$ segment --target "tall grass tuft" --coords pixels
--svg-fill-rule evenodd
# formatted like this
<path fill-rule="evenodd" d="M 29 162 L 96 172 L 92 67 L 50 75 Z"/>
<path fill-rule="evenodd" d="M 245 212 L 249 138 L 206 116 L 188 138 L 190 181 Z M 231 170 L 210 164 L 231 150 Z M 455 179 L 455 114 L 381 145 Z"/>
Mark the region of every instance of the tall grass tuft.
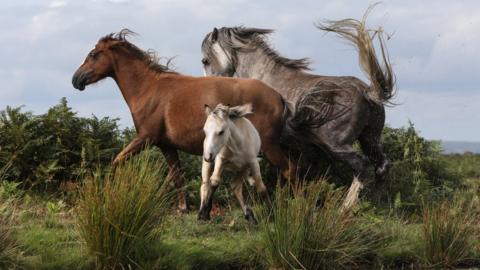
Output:
<path fill-rule="evenodd" d="M 424 243 L 424 259 L 428 265 L 442 267 L 452 267 L 467 262 L 470 256 L 475 251 L 475 246 L 478 242 L 478 233 L 475 227 L 475 223 L 478 222 L 476 215 L 471 212 L 469 206 L 465 207 L 457 202 L 449 202 L 445 201 L 438 204 L 424 206 L 422 230 Z"/>
<path fill-rule="evenodd" d="M 14 269 L 17 264 L 18 244 L 13 235 L 13 230 L 15 214 L 17 207 L 18 198 L 13 194 L 9 194 L 12 186 L 4 180 L 4 176 L 9 166 L 7 165 L 0 169 L 0 269 L 8 268 L 9 269 Z"/>
<path fill-rule="evenodd" d="M 371 232 L 369 227 L 364 226 L 361 220 L 348 211 L 342 211 L 343 195 L 339 190 L 335 190 L 323 181 L 317 181 L 299 187 L 300 195 L 294 198 L 289 187 L 276 187 L 271 207 L 259 206 L 258 212 L 261 249 L 264 259 L 270 268 L 293 269 L 335 269 L 349 267 L 369 260 L 375 248 L 380 242 Z"/>
<path fill-rule="evenodd" d="M 148 151 L 144 151 L 143 153 L 104 173 L 99 170 L 85 180 L 78 209 L 78 219 L 81 236 L 85 241 L 89 251 L 95 258 L 97 269 L 136 268 L 142 265 L 152 254 L 153 241 L 158 239 L 162 231 L 161 228 L 171 204 L 171 197 L 168 191 L 168 184 L 164 176 L 165 166 Z"/>

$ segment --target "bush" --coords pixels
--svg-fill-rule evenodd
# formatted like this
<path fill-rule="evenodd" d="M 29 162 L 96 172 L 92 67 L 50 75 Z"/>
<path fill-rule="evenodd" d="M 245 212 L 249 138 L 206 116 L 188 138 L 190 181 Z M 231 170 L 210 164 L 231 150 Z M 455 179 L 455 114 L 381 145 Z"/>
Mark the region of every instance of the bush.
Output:
<path fill-rule="evenodd" d="M 475 252 L 475 248 L 479 241 L 478 237 L 478 233 L 475 228 L 476 219 L 468 207 L 463 207 L 466 205 L 454 205 L 450 202 L 446 201 L 439 204 L 429 205 L 425 206 L 423 210 L 423 222 L 422 229 L 424 244 L 424 252 L 423 257 L 427 264 L 431 266 L 450 267 L 457 266 L 461 263 L 463 263 Z"/>
<path fill-rule="evenodd" d="M 362 222 L 349 211 L 342 211 L 343 196 L 341 192 L 333 189 L 323 181 L 316 181 L 300 187 L 300 196 L 293 198 L 289 187 L 284 188 L 277 186 L 274 194 L 275 198 L 272 203 L 272 208 L 260 206 L 258 211 L 261 251 L 268 267 L 287 269 L 330 269 L 344 268 L 369 260 L 376 245 L 380 242 L 368 227 L 363 226 Z"/>
<path fill-rule="evenodd" d="M 440 143 L 436 141 L 429 141 L 421 137 L 415 129 L 411 122 L 407 128 L 385 128 L 383 135 L 385 153 L 392 163 L 392 167 L 386 180 L 386 184 L 372 190 L 371 199 L 377 203 L 390 205 L 399 210 L 415 211 L 421 205 L 423 201 L 438 201 L 447 198 L 451 198 L 455 189 L 462 188 L 464 184 L 464 177 L 461 175 L 449 169 L 444 159 L 442 160 Z"/>
<path fill-rule="evenodd" d="M 141 265 L 143 261 L 151 255 L 153 242 L 157 240 L 161 233 L 160 228 L 168 212 L 171 197 L 167 191 L 168 184 L 165 180 L 164 164 L 160 164 L 156 158 L 152 158 L 150 150 L 143 153 L 118 166 L 103 173 L 99 170 L 93 175 L 85 180 L 78 209 L 78 219 L 81 236 L 85 241 L 89 251 L 95 258 L 97 268 L 114 268 L 118 267 L 129 268 Z"/>
<path fill-rule="evenodd" d="M 22 107 L 15 108 L 7 107 L 4 111 L 0 111 L 0 167 L 4 166 L 11 161 L 11 167 L 5 178 L 10 181 L 22 181 L 25 186 L 40 186 L 45 188 L 60 181 L 75 180 L 81 175 L 99 165 L 105 165 L 110 163 L 113 157 L 120 149 L 124 143 L 124 136 L 128 135 L 127 131 L 121 134 L 117 123 L 118 119 L 111 119 L 107 117 L 100 119 L 94 116 L 87 118 L 77 116 L 68 105 L 64 97 L 59 104 L 49 109 L 47 113 L 40 115 L 34 115 L 30 112 L 22 112 Z"/>

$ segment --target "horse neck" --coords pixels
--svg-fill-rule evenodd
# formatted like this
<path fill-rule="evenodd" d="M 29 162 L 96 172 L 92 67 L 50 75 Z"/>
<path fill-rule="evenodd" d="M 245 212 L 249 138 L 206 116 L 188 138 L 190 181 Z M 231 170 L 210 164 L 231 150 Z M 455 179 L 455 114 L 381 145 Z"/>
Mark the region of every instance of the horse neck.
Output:
<path fill-rule="evenodd" d="M 237 52 L 237 60 L 236 73 L 238 77 L 256 79 L 260 80 L 276 90 L 283 96 L 288 96 L 291 89 L 291 80 L 297 77 L 301 71 L 286 67 L 276 62 L 260 48 L 256 49 L 257 50 L 243 52 L 241 51 Z"/>
<path fill-rule="evenodd" d="M 115 59 L 114 70 L 114 74 L 113 78 L 116 82 L 127 104 L 133 113 L 136 109 L 136 105 L 140 103 L 141 99 L 145 97 L 148 90 L 148 84 L 154 79 L 155 75 L 142 60 L 126 56 L 117 56 Z"/>

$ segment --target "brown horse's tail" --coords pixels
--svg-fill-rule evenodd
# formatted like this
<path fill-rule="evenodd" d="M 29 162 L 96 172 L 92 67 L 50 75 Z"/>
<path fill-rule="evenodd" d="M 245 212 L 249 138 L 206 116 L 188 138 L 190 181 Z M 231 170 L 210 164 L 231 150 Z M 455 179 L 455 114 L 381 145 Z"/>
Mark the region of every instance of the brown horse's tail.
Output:
<path fill-rule="evenodd" d="M 395 95 L 395 77 L 390 62 L 387 49 L 385 45 L 385 40 L 390 38 L 384 32 L 382 28 L 372 30 L 366 29 L 366 20 L 369 13 L 378 3 L 368 8 L 363 17 L 362 21 L 351 19 L 347 19 L 335 21 L 328 21 L 324 24 L 318 24 L 317 27 L 322 30 L 335 33 L 348 41 L 358 50 L 359 56 L 359 63 L 362 70 L 368 77 L 372 85 L 367 91 L 368 98 L 378 104 L 392 103 L 388 101 Z M 382 58 L 383 62 L 383 66 L 380 65 L 372 42 L 376 36 L 380 45 Z"/>

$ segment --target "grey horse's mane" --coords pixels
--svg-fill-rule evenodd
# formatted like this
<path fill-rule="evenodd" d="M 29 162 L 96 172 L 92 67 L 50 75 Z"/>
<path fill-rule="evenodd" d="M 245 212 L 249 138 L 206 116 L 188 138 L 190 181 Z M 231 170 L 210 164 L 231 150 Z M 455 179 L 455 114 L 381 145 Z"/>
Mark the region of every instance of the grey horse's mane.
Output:
<path fill-rule="evenodd" d="M 140 59 L 146 63 L 149 68 L 157 72 L 174 72 L 171 66 L 171 62 L 172 58 L 167 58 L 166 64 L 161 64 L 160 61 L 161 59 L 155 51 L 150 49 L 145 51 L 139 48 L 135 45 L 126 39 L 129 36 L 136 35 L 136 33 L 130 30 L 125 28 L 117 33 L 111 33 L 101 38 L 100 38 L 99 42 L 120 41 L 122 42 L 116 46 L 121 46 Z"/>
<path fill-rule="evenodd" d="M 233 50 L 244 51 L 253 50 L 259 48 L 263 50 L 271 60 L 280 65 L 294 69 L 303 70 L 310 70 L 310 59 L 306 58 L 296 59 L 292 59 L 281 56 L 276 50 L 274 50 L 268 42 L 266 36 L 275 31 L 270 29 L 253 28 L 249 28 L 241 26 L 235 27 L 223 27 L 217 30 L 218 35 L 216 40 L 222 48 L 226 49 L 229 48 Z M 207 54 L 212 51 L 211 48 L 213 44 L 212 37 L 213 32 L 210 32 L 205 38 L 202 43 L 202 50 Z M 233 63 L 235 66 L 237 63 L 236 54 L 230 56 Z"/>

